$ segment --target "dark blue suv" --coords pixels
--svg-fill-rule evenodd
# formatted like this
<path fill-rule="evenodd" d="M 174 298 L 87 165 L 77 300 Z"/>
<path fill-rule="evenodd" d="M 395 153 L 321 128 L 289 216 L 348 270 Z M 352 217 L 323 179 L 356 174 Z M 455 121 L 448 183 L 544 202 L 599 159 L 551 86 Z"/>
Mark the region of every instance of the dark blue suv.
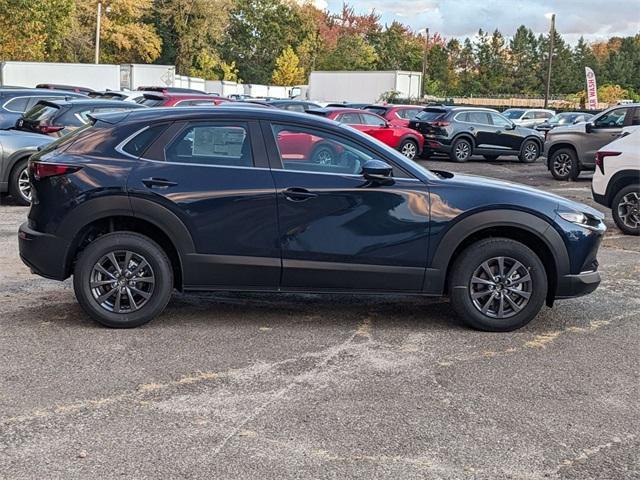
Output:
<path fill-rule="evenodd" d="M 88 314 L 109 327 L 136 327 L 162 313 L 174 288 L 182 291 L 353 292 L 372 294 L 448 295 L 456 312 L 470 325 L 482 330 L 505 331 L 519 328 L 534 318 L 545 302 L 588 294 L 600 283 L 596 253 L 605 228 L 598 210 L 518 184 L 424 169 L 383 144 L 347 126 L 313 116 L 275 109 L 217 107 L 182 109 L 155 109 L 101 115 L 91 124 L 59 140 L 32 157 L 30 165 L 33 199 L 28 221 L 20 227 L 20 255 L 36 274 L 62 281 L 73 274 L 76 297 Z"/>

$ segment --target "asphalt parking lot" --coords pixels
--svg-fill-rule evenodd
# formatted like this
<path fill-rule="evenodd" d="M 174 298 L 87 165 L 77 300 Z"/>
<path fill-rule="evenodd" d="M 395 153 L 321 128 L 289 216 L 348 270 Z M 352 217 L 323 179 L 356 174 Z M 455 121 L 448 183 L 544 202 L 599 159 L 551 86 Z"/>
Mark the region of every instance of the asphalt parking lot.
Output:
<path fill-rule="evenodd" d="M 230 294 L 175 295 L 164 315 L 142 328 L 122 331 L 102 328 L 86 318 L 74 298 L 70 282 L 57 283 L 31 275 L 18 258 L 16 230 L 28 211 L 3 197 L 0 209 L 0 479 L 170 478 L 257 479 L 309 478 L 314 479 L 640 479 L 640 239 L 621 235 L 606 212 L 609 229 L 599 256 L 604 281 L 594 294 L 545 308 L 534 322 L 517 332 L 498 334 L 469 331 L 455 317 L 446 300 L 396 297 Z M 587 176 L 569 184 L 554 181 L 540 162 L 527 165 L 511 159 L 489 163 L 477 160 L 464 164 L 427 160 L 427 166 L 501 178 L 536 186 L 592 205 Z"/>

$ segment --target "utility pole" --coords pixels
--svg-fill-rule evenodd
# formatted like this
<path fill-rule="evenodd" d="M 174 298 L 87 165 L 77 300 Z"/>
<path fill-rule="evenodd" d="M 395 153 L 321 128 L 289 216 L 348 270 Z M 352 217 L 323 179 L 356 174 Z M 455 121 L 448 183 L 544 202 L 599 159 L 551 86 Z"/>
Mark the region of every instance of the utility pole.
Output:
<path fill-rule="evenodd" d="M 99 64 L 99 59 L 100 39 L 101 19 L 101 15 L 102 3 L 100 0 L 97 5 L 97 14 L 96 29 L 95 52 L 95 64 Z"/>
<path fill-rule="evenodd" d="M 556 17 L 555 13 L 551 15 L 550 39 L 549 44 L 549 48 L 548 69 L 547 74 L 545 94 L 544 101 L 544 108 L 547 108 L 549 99 L 552 67 L 552 63 L 554 47 L 555 27 L 555 17 Z"/>
<path fill-rule="evenodd" d="M 422 97 L 424 97 L 426 93 L 425 82 L 426 84 L 427 66 L 428 57 L 429 43 L 429 28 L 425 28 L 425 42 L 423 59 L 422 68 L 422 87 L 421 89 L 422 93 Z"/>

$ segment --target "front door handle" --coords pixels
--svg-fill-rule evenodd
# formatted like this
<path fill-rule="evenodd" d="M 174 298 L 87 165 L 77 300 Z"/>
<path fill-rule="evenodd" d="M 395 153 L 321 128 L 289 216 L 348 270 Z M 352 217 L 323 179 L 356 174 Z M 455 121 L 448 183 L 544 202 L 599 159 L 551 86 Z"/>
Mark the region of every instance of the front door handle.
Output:
<path fill-rule="evenodd" d="M 283 190 L 283 194 L 287 200 L 297 202 L 308 200 L 308 199 L 317 197 L 318 195 L 304 188 L 294 187 Z"/>
<path fill-rule="evenodd" d="M 175 186 L 177 186 L 177 182 L 175 182 L 161 178 L 148 178 L 141 181 L 146 187 L 151 188 L 165 188 Z"/>

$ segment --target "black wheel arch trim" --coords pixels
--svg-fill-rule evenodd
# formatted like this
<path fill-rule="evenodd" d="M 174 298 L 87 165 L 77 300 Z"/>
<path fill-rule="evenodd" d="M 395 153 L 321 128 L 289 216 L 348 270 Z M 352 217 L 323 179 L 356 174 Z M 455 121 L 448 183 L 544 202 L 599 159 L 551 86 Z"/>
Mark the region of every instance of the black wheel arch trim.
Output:
<path fill-rule="evenodd" d="M 569 256 L 563 239 L 550 222 L 531 213 L 517 210 L 503 209 L 486 210 L 469 215 L 452 225 L 443 235 L 435 248 L 430 248 L 429 257 L 429 265 L 426 272 L 423 288 L 424 293 L 442 294 L 446 287 L 445 282 L 452 257 L 458 248 L 469 236 L 487 229 L 499 227 L 511 227 L 530 232 L 545 244 L 553 256 L 555 263 L 555 270 L 558 278 L 570 272 L 570 265 Z"/>
<path fill-rule="evenodd" d="M 472 149 L 476 149 L 476 142 L 475 138 L 473 134 L 465 131 L 466 132 L 461 132 L 455 135 L 451 140 L 450 145 L 453 146 L 453 145 L 458 139 L 463 138 L 467 139 L 471 143 Z"/>
<path fill-rule="evenodd" d="M 624 188 L 629 185 L 640 184 L 640 171 L 628 170 L 621 170 L 612 176 L 608 182 L 605 194 L 605 200 L 608 207 L 612 206 L 613 199 L 620 189 Z M 618 186 L 619 183 L 624 186 Z M 631 180 L 627 183 L 627 179 Z"/>

